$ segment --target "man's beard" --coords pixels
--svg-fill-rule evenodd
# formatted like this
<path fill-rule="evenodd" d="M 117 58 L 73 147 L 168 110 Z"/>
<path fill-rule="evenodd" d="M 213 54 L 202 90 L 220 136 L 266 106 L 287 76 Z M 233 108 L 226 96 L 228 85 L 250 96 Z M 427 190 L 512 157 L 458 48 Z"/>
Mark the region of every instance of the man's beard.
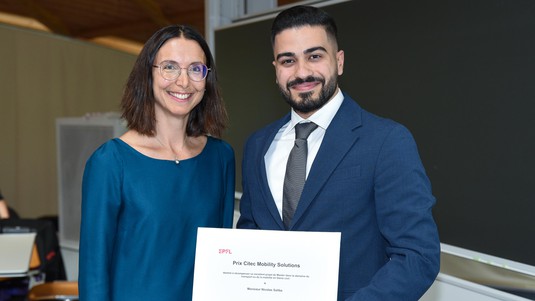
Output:
<path fill-rule="evenodd" d="M 284 90 L 279 84 L 279 88 L 284 99 L 296 112 L 307 113 L 315 111 L 323 107 L 330 99 L 336 91 L 337 85 L 337 77 L 334 75 L 330 81 L 326 83 L 324 78 L 310 76 L 305 79 L 297 78 L 295 80 L 288 82 Z M 298 97 L 301 98 L 301 101 L 292 98 L 290 88 L 295 85 L 307 82 L 313 82 L 316 81 L 321 82 L 322 86 L 318 98 L 312 99 L 313 91 L 298 93 Z"/>

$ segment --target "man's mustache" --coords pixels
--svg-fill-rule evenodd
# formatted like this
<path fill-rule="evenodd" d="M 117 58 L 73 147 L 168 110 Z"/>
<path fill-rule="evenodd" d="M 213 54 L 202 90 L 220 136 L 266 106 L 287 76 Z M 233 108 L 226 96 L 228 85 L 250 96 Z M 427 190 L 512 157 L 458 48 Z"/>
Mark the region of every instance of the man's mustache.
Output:
<path fill-rule="evenodd" d="M 300 78 L 297 78 L 287 83 L 287 88 L 289 89 L 294 86 L 300 84 L 302 84 L 308 82 L 315 82 L 317 81 L 322 83 L 323 85 L 324 83 L 324 79 L 322 78 L 311 76 L 309 76 L 304 79 Z"/>

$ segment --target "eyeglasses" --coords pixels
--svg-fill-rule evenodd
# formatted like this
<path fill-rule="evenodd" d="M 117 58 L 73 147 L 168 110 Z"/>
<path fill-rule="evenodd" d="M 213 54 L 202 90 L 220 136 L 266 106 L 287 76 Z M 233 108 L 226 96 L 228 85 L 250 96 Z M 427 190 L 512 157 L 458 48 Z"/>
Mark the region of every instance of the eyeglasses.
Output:
<path fill-rule="evenodd" d="M 154 68 L 159 68 L 159 72 L 162 77 L 166 80 L 172 81 L 177 79 L 180 76 L 182 69 L 186 69 L 189 78 L 193 81 L 201 81 L 206 78 L 208 73 L 211 69 L 205 65 L 201 63 L 194 63 L 186 68 L 181 68 L 176 62 L 172 61 L 164 61 L 157 65 L 153 65 Z"/>

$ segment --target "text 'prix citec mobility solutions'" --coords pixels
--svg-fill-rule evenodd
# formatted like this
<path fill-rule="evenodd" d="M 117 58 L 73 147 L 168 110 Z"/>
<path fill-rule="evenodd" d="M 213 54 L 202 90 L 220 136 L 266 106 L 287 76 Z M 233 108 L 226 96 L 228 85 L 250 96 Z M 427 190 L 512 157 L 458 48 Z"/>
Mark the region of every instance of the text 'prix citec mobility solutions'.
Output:
<path fill-rule="evenodd" d="M 242 266 L 266 267 L 271 267 L 276 268 L 274 267 L 293 268 L 300 268 L 300 264 L 288 263 L 283 263 L 277 262 L 279 263 L 267 262 L 263 262 L 259 261 L 255 262 L 247 261 L 233 261 L 233 265 Z"/>

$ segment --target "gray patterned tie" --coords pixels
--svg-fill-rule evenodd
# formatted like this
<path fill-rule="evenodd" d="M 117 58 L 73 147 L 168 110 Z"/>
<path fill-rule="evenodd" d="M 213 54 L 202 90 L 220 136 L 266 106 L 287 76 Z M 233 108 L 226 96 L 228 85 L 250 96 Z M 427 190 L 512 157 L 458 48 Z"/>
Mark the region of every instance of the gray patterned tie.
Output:
<path fill-rule="evenodd" d="M 296 137 L 294 146 L 291 151 L 288 159 L 283 189 L 283 222 L 287 230 L 290 225 L 304 186 L 306 175 L 307 149 L 307 139 L 311 132 L 317 128 L 317 124 L 310 122 L 306 123 L 300 123 L 295 126 Z"/>

